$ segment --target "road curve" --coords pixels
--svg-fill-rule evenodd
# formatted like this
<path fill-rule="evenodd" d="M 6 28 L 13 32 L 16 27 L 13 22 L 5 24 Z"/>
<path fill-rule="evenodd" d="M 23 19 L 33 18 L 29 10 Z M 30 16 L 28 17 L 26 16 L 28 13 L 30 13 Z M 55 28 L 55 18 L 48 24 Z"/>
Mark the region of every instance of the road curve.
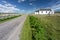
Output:
<path fill-rule="evenodd" d="M 24 22 L 27 16 L 28 15 L 23 15 L 23 16 L 13 19 L 4 23 L 0 24 L 0 40 L 19 40 L 19 38 L 18 37 L 21 30 Z"/>

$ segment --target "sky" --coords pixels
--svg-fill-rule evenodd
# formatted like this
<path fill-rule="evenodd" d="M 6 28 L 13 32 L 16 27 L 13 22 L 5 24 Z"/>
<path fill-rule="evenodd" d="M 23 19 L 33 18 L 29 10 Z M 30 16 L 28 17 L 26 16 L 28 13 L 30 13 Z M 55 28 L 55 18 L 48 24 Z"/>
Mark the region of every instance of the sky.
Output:
<path fill-rule="evenodd" d="M 50 8 L 54 10 L 55 11 L 60 10 L 60 0 L 0 0 L 0 12 L 7 13 L 31 13 L 38 9 L 43 8 Z"/>

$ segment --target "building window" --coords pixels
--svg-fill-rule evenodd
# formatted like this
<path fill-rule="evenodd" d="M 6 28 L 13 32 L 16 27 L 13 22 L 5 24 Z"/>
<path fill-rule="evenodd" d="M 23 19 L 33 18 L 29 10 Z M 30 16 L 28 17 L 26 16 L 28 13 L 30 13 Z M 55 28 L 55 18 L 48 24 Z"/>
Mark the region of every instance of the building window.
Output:
<path fill-rule="evenodd" d="M 43 11 L 40 12 L 43 13 Z"/>
<path fill-rule="evenodd" d="M 47 14 L 47 11 L 46 12 Z"/>
<path fill-rule="evenodd" d="M 49 13 L 50 15 L 50 10 Z"/>

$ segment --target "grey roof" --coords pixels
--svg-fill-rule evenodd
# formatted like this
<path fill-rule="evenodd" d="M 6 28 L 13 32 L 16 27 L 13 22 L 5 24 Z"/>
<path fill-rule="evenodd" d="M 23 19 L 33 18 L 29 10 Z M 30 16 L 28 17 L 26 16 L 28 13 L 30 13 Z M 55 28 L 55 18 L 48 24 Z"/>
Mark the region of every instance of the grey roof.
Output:
<path fill-rule="evenodd" d="M 38 10 L 34 12 L 39 12 L 39 10 Z"/>
<path fill-rule="evenodd" d="M 40 11 L 53 11 L 50 9 L 40 9 Z"/>
<path fill-rule="evenodd" d="M 40 9 L 34 12 L 45 11 L 53 11 L 50 9 Z"/>

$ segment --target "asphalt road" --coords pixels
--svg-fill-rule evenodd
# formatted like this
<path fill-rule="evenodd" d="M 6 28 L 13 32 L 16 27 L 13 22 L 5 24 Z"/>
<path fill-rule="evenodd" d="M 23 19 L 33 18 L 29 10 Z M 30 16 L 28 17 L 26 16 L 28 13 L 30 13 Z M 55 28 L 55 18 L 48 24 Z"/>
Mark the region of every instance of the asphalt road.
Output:
<path fill-rule="evenodd" d="M 23 26 L 23 24 L 27 16 L 25 15 L 22 16 L 11 20 L 10 20 L 4 23 L 0 24 L 0 40 L 19 40 L 19 37 L 18 39 L 19 35 L 19 34 Z"/>

